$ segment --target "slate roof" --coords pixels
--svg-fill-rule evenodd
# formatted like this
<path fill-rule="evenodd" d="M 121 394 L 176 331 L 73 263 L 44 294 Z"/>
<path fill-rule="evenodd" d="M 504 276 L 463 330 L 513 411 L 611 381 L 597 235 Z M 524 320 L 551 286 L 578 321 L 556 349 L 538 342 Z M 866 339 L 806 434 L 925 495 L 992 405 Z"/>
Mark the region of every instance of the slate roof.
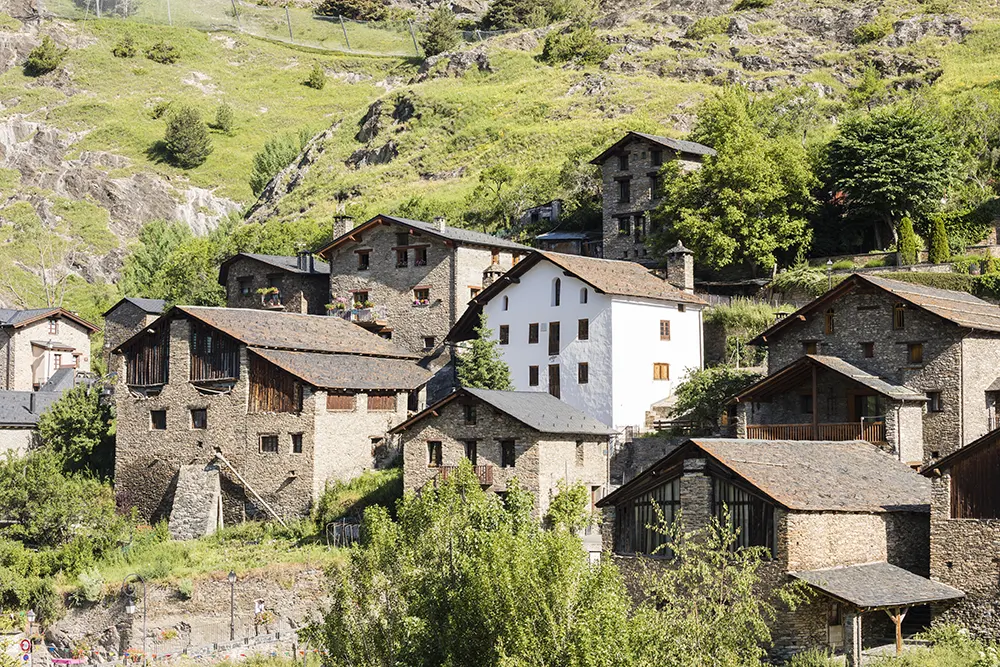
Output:
<path fill-rule="evenodd" d="M 63 368 L 56 371 L 44 385 L 37 392 L 0 390 L 0 428 L 32 428 L 37 425 L 39 417 L 61 397 L 64 391 L 74 387 L 75 369 Z M 34 395 L 34 410 L 32 410 L 32 395 Z"/>
<path fill-rule="evenodd" d="M 448 403 L 462 396 L 471 396 L 484 402 L 539 432 L 551 434 L 596 435 L 606 436 L 615 432 L 604 424 L 545 392 L 521 391 L 500 391 L 471 388 L 461 388 L 394 428 L 389 433 L 401 432 L 430 415 L 436 415 L 436 411 Z"/>
<path fill-rule="evenodd" d="M 882 562 L 790 573 L 790 574 L 828 595 L 866 610 L 896 607 L 905 607 L 965 597 L 961 590 L 931 580 L 890 564 Z"/>
<path fill-rule="evenodd" d="M 435 224 L 398 217 L 380 214 L 331 241 L 314 253 L 322 255 L 356 235 L 384 221 L 416 230 L 424 234 L 461 244 L 483 246 L 493 248 L 504 248 L 513 250 L 530 251 L 531 248 L 519 243 L 481 232 L 445 225 L 443 230 Z"/>
<path fill-rule="evenodd" d="M 713 156 L 717 154 L 716 150 L 708 146 L 696 142 L 674 139 L 657 135 L 633 131 L 629 131 L 626 135 L 596 157 L 591 160 L 591 164 L 600 164 L 610 155 L 614 153 L 618 148 L 629 140 L 638 137 L 670 149 L 680 153 L 704 156 Z"/>
<path fill-rule="evenodd" d="M 164 310 L 166 306 L 166 301 L 162 299 L 156 299 L 137 297 L 130 297 L 126 296 L 113 305 L 113 306 L 102 314 L 106 316 L 124 303 L 129 303 L 139 308 L 148 314 L 161 314 Z"/>
<path fill-rule="evenodd" d="M 551 231 L 535 236 L 536 240 L 545 241 L 576 240 L 587 240 L 597 236 L 589 232 L 575 231 Z"/>
<path fill-rule="evenodd" d="M 92 331 L 99 331 L 98 327 L 74 314 L 60 307 L 61 308 L 18 309 L 0 308 L 0 327 L 19 328 L 50 317 L 64 317 L 71 320 Z"/>
<path fill-rule="evenodd" d="M 432 373 L 418 366 L 413 360 L 338 354 L 303 352 L 250 348 L 252 352 L 314 386 L 325 389 L 350 389 L 357 390 L 380 389 L 412 390 L 422 386 L 430 380 Z"/>
<path fill-rule="evenodd" d="M 225 285 L 227 281 L 228 269 L 233 262 L 243 258 L 249 258 L 289 273 L 304 275 L 322 275 L 327 276 L 331 273 L 329 264 L 320 260 L 313 259 L 313 271 L 302 270 L 299 266 L 297 256 L 290 256 L 247 253 L 237 253 L 220 264 L 219 280 L 220 284 Z"/>

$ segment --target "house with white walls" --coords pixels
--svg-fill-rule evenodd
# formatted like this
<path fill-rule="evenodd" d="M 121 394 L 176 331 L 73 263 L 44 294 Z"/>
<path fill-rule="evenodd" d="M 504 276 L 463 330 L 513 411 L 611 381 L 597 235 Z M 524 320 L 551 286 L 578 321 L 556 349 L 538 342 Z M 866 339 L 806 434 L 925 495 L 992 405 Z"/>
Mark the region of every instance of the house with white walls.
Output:
<path fill-rule="evenodd" d="M 510 369 L 515 390 L 548 392 L 592 417 L 619 430 L 643 425 L 650 406 L 670 397 L 689 370 L 703 367 L 702 312 L 707 304 L 693 294 L 693 257 L 680 243 L 668 256 L 667 280 L 661 279 L 639 264 L 549 252 L 536 252 L 525 258 L 470 301 L 468 308 L 447 337 L 453 344 L 472 339 L 483 313 Z"/>
<path fill-rule="evenodd" d="M 91 335 L 99 331 L 98 327 L 69 311 L 59 307 L 22 310 L 0 308 L 0 390 L 31 392 L 46 384 L 59 369 L 72 368 L 79 373 L 88 373 L 91 369 Z"/>

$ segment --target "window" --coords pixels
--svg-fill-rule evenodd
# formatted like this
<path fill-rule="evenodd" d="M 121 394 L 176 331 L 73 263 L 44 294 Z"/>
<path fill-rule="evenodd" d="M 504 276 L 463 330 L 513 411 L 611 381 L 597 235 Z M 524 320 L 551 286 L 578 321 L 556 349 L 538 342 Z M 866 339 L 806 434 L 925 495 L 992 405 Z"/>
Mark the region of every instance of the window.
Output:
<path fill-rule="evenodd" d="M 371 454 L 373 457 L 377 455 L 377 450 L 382 446 L 384 438 L 380 437 L 370 437 Z"/>
<path fill-rule="evenodd" d="M 405 246 L 409 245 L 409 234 L 404 232 L 402 233 L 396 233 L 396 246 Z"/>
<path fill-rule="evenodd" d="M 901 330 L 905 328 L 905 305 L 900 302 L 893 305 L 893 330 Z"/>
<path fill-rule="evenodd" d="M 511 266 L 515 265 L 520 261 L 521 257 L 520 253 L 515 252 L 513 253 L 512 254 L 512 262 Z"/>
<path fill-rule="evenodd" d="M 499 325 L 499 345 L 507 345 L 509 342 L 509 325 Z"/>
<path fill-rule="evenodd" d="M 931 412 L 942 412 L 944 409 L 942 398 L 942 392 L 938 391 L 931 392 L 926 392 L 929 399 L 928 406 L 928 410 Z"/>
<path fill-rule="evenodd" d="M 550 356 L 559 354 L 560 348 L 560 322 L 549 322 L 548 341 L 548 353 Z"/>
<path fill-rule="evenodd" d="M 624 171 L 628 170 L 629 166 L 629 153 L 623 153 L 618 156 L 618 162 L 619 170 Z"/>
<path fill-rule="evenodd" d="M 509 298 L 508 296 L 504 296 L 502 302 L 502 309 L 503 311 L 507 311 L 509 307 Z"/>
<path fill-rule="evenodd" d="M 354 307 L 358 308 L 363 307 L 364 303 L 369 301 L 369 291 L 352 291 L 352 296 Z"/>
<path fill-rule="evenodd" d="M 467 425 L 475 425 L 477 422 L 477 406 L 474 404 L 465 404 L 463 407 L 463 413 L 464 423 Z"/>
<path fill-rule="evenodd" d="M 377 392 L 373 391 L 368 393 L 367 404 L 367 408 L 369 412 L 376 411 L 396 411 L 396 395 L 392 392 Z"/>
<path fill-rule="evenodd" d="M 238 278 L 239 291 L 241 295 L 246 296 L 250 295 L 252 291 L 252 284 L 253 278 L 248 276 L 249 277 L 242 277 Z"/>
<path fill-rule="evenodd" d="M 506 468 L 516 467 L 516 448 L 514 440 L 500 440 L 501 458 L 501 467 Z"/>
<path fill-rule="evenodd" d="M 655 487 L 644 494 L 616 508 L 616 519 L 614 523 L 615 540 L 621 551 L 629 553 L 655 554 L 659 556 L 669 557 L 673 554 L 666 547 L 668 537 L 651 526 L 658 527 L 661 515 L 665 526 L 671 526 L 680 507 L 680 486 L 679 477 Z"/>
<path fill-rule="evenodd" d="M 259 435 L 259 447 L 261 453 L 278 453 L 278 436 L 272 434 L 268 435 Z"/>
<path fill-rule="evenodd" d="M 669 363 L 653 363 L 653 379 L 658 381 L 663 380 L 669 380 Z"/>
<path fill-rule="evenodd" d="M 868 358 L 874 358 L 874 342 L 862 342 L 860 344 L 862 351 L 863 357 Z"/>
<path fill-rule="evenodd" d="M 580 293 L 580 304 L 588 304 L 588 288 L 581 288 Z"/>
<path fill-rule="evenodd" d="M 824 321 L 824 329 L 826 334 L 834 334 L 834 322 L 835 324 L 834 315 L 835 311 L 831 308 L 825 312 Z"/>
<path fill-rule="evenodd" d="M 661 196 L 661 179 L 659 174 L 655 172 L 649 174 L 650 188 L 650 197 L 655 200 Z"/>
<path fill-rule="evenodd" d="M 618 181 L 618 203 L 627 203 L 631 201 L 630 190 L 630 179 L 623 179 Z"/>
<path fill-rule="evenodd" d="M 575 461 L 577 466 L 583 466 L 585 463 L 585 448 L 584 441 L 580 440 L 576 441 L 575 456 Z"/>
<path fill-rule="evenodd" d="M 396 254 L 396 268 L 404 268 L 408 267 L 409 263 L 408 256 L 408 251 L 405 249 L 397 249 Z"/>
<path fill-rule="evenodd" d="M 677 312 L 682 313 L 686 312 L 686 305 L 684 304 L 678 304 L 677 307 Z"/>
<path fill-rule="evenodd" d="M 556 307 L 560 306 L 561 300 L 561 278 L 554 278 L 553 284 L 552 305 Z"/>
<path fill-rule="evenodd" d="M 414 266 L 427 266 L 427 249 L 428 248 L 424 247 L 414 249 Z"/>
<path fill-rule="evenodd" d="M 817 341 L 802 341 L 803 351 L 804 354 L 813 355 L 817 354 Z"/>
<path fill-rule="evenodd" d="M 425 336 L 423 339 L 423 349 L 426 351 L 433 350 L 435 346 L 435 337 L 431 336 Z"/>
<path fill-rule="evenodd" d="M 729 525 L 737 539 L 731 548 L 735 550 L 751 547 L 766 547 L 773 557 L 776 550 L 774 508 L 772 504 L 725 480 L 712 478 L 712 492 L 715 517 L 724 525 Z"/>
<path fill-rule="evenodd" d="M 578 365 L 578 384 L 587 384 L 589 381 L 589 364 L 586 362 L 580 362 Z"/>
<path fill-rule="evenodd" d="M 167 414 L 165 410 L 150 410 L 150 426 L 151 430 L 166 430 L 167 426 L 166 419 Z"/>
<path fill-rule="evenodd" d="M 578 340 L 589 340 L 589 319 L 584 318 L 578 320 Z"/>
<path fill-rule="evenodd" d="M 430 288 L 417 288 L 413 290 L 415 305 L 428 305 L 430 300 Z"/>
<path fill-rule="evenodd" d="M 303 433 L 291 433 L 291 454 L 299 454 L 303 453 Z"/>
<path fill-rule="evenodd" d="M 326 406 L 327 411 L 354 411 L 356 403 L 356 395 L 346 392 L 332 392 L 327 393 Z"/>
<path fill-rule="evenodd" d="M 50 319 L 48 322 L 48 333 L 51 335 L 57 335 L 59 332 L 59 324 L 58 320 L 54 319 Z"/>
<path fill-rule="evenodd" d="M 631 232 L 631 216 L 622 216 L 618 218 L 618 232 L 620 236 L 628 236 Z"/>
<path fill-rule="evenodd" d="M 427 461 L 428 467 L 441 467 L 443 458 L 442 442 L 440 441 L 427 441 Z"/>
<path fill-rule="evenodd" d="M 650 151 L 651 164 L 654 166 L 662 166 L 663 162 L 663 154 L 662 150 L 656 149 Z"/>
<path fill-rule="evenodd" d="M 358 261 L 357 268 L 358 271 L 365 271 L 369 270 L 370 266 L 370 251 L 361 251 L 357 253 L 357 257 Z"/>
<path fill-rule="evenodd" d="M 801 394 L 799 398 L 799 402 L 800 412 L 806 414 L 813 414 L 813 396 L 810 394 Z"/>
<path fill-rule="evenodd" d="M 539 366 L 533 365 L 529 367 L 529 386 L 539 386 Z"/>
<path fill-rule="evenodd" d="M 908 357 L 908 362 L 912 364 L 923 364 L 923 343 L 907 343 Z"/>
<path fill-rule="evenodd" d="M 500 254 L 498 250 L 491 250 L 491 264 L 500 264 Z"/>
<path fill-rule="evenodd" d="M 561 394 L 560 383 L 560 366 L 557 364 L 553 364 L 548 366 L 548 376 L 549 394 L 559 399 Z"/>
<path fill-rule="evenodd" d="M 470 286 L 470 299 L 475 299 L 479 295 L 483 288 L 476 286 Z"/>
<path fill-rule="evenodd" d="M 659 330 L 660 340 L 670 340 L 670 320 L 660 320 L 659 326 Z"/>
<path fill-rule="evenodd" d="M 635 214 L 634 227 L 634 243 L 640 243 L 644 241 L 646 233 L 646 220 L 643 214 Z"/>
<path fill-rule="evenodd" d="M 190 410 L 191 422 L 191 429 L 207 429 L 207 409 L 203 408 Z"/>
<path fill-rule="evenodd" d="M 473 465 L 477 464 L 478 453 L 477 450 L 478 448 L 476 440 L 469 440 L 464 443 L 465 456 Z"/>
<path fill-rule="evenodd" d="M 537 344 L 539 341 L 539 323 L 529 323 L 528 340 L 528 344 Z"/>

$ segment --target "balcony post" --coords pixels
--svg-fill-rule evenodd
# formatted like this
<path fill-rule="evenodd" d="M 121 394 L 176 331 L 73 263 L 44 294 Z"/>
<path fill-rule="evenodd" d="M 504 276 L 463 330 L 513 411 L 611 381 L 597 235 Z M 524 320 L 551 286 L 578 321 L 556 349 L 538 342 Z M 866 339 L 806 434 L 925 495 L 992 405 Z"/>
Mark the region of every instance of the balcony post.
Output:
<path fill-rule="evenodd" d="M 818 384 L 817 380 L 818 372 L 816 365 L 812 364 L 812 440 L 819 440 L 818 433 Z"/>

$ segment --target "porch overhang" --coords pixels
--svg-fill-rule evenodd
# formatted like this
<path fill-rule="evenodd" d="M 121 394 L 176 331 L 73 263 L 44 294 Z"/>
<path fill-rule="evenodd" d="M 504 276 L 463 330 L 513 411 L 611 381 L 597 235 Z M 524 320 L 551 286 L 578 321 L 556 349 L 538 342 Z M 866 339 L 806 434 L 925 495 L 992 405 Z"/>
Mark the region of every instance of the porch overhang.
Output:
<path fill-rule="evenodd" d="M 965 595 L 963 591 L 918 575 L 888 563 L 881 562 L 789 573 L 791 576 L 802 581 L 812 588 L 828 596 L 862 611 L 869 611 L 897 609 L 961 598 Z"/>

